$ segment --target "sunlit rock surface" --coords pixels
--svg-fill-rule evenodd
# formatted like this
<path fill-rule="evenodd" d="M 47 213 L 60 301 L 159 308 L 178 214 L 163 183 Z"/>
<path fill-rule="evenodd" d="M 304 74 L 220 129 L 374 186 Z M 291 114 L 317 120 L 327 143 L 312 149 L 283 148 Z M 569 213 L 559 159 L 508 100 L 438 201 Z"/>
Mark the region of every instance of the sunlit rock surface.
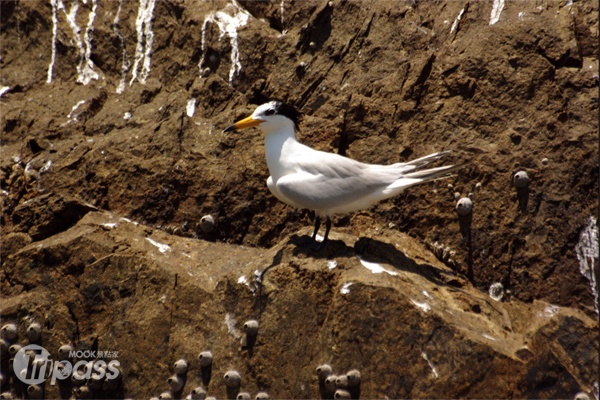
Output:
<path fill-rule="evenodd" d="M 328 362 L 336 375 L 357 367 L 362 373 L 361 397 L 571 398 L 581 391 L 597 399 L 598 171 L 598 4 L 589 1 L 515 2 L 496 0 L 488 2 L 160 1 L 1 1 L 0 60 L 0 201 L 2 208 L 2 321 L 17 321 L 22 338 L 31 318 L 43 323 L 44 345 L 54 354 L 66 342 L 118 352 L 124 375 L 122 395 L 137 398 L 157 396 L 166 390 L 173 362 L 184 357 L 192 364 L 183 395 L 202 383 L 197 354 L 210 349 L 216 358 L 207 392 L 220 398 L 226 395 L 222 377 L 229 368 L 241 372 L 243 392 L 267 391 L 273 398 L 314 398 L 320 396 L 315 367 Z M 311 225 L 310 213 L 281 204 L 268 191 L 262 137 L 258 130 L 223 135 L 222 129 L 252 111 L 256 105 L 273 98 L 288 101 L 305 114 L 298 138 L 308 145 L 371 163 L 398 163 L 450 148 L 452 162 L 469 164 L 454 178 L 423 185 L 362 212 L 334 218 L 330 247 L 317 254 L 302 245 Z M 455 212 L 456 196 L 473 198 L 472 220 L 466 233 Z M 242 324 L 249 319 L 258 319 L 261 325 L 253 348 L 241 347 Z M 524 170 L 530 178 L 526 193 L 515 188 L 512 175 Z M 214 230 L 202 230 L 199 223 L 205 214 L 215 217 Z M 57 398 L 58 388 L 46 386 L 46 397 Z"/>

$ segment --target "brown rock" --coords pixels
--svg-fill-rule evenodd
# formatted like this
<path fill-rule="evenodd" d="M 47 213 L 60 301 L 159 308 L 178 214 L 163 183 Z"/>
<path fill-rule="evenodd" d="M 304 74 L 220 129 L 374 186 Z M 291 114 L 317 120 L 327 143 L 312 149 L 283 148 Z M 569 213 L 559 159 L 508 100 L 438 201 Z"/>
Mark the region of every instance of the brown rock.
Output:
<path fill-rule="evenodd" d="M 2 245 L 0 251 L 0 257 L 4 260 L 8 256 L 15 253 L 19 250 L 27 245 L 32 242 L 31 237 L 25 233 L 19 232 L 12 232 L 2 237 Z"/>
<path fill-rule="evenodd" d="M 39 321 L 52 315 L 52 333 L 44 344 L 54 352 L 67 337 L 80 336 L 79 346 L 87 346 L 83 338 L 94 332 L 98 348 L 117 352 L 121 366 L 125 393 L 136 398 L 153 394 L 140 373 L 167 378 L 170 372 L 161 349 L 167 339 L 169 350 L 182 357 L 193 357 L 201 349 L 211 347 L 215 360 L 212 373 L 222 375 L 233 365 L 244 378 L 244 387 L 250 391 L 259 391 L 258 382 L 277 398 L 308 398 L 318 396 L 319 387 L 312 360 L 330 359 L 334 369 L 344 371 L 358 366 L 362 372 L 361 394 L 364 398 L 395 397 L 529 397 L 566 397 L 581 390 L 590 390 L 597 370 L 597 323 L 578 310 L 551 305 L 539 300 L 530 305 L 517 300 L 497 302 L 457 276 L 409 236 L 389 232 L 359 239 L 333 232 L 331 245 L 322 255 L 296 244 L 297 235 L 267 251 L 200 241 L 162 233 L 105 212 L 90 212 L 67 231 L 28 245 L 4 263 L 10 283 L 27 286 L 29 295 L 15 297 L 0 308 L 2 318 L 15 320 L 24 308 Z M 237 346 L 246 316 L 257 315 L 262 328 L 251 355 Z M 44 259 L 60 260 L 55 267 L 42 267 Z M 299 385 L 282 385 L 281 374 Z M 256 271 L 262 271 L 262 283 L 256 280 Z M 223 396 L 225 387 L 211 389 Z M 34 262 L 25 275 L 22 268 Z M 326 260 L 337 260 L 333 269 Z"/>
<path fill-rule="evenodd" d="M 88 212 L 97 209 L 91 205 L 78 200 L 64 197 L 50 193 L 36 197 L 21 204 L 15 207 L 12 217 L 12 221 L 15 226 L 15 231 L 27 232 L 33 240 L 40 240 L 70 228 L 74 224 Z"/>
<path fill-rule="evenodd" d="M 267 390 L 273 398 L 318 397 L 314 363 L 330 363 L 336 375 L 355 367 L 362 371 L 361 397 L 572 397 L 580 391 L 590 393 L 597 370 L 597 310 L 591 278 L 599 263 L 592 238 L 598 212 L 598 3 L 586 1 L 506 3 L 497 23 L 490 25 L 491 2 L 354 2 L 350 1 L 252 2 L 188 2 L 156 1 L 151 20 L 152 48 L 144 49 L 150 37 L 135 27 L 142 2 L 77 2 L 78 37 L 65 17 L 71 8 L 52 10 L 52 2 L 1 1 L 1 79 L 0 164 L 2 223 L 2 317 L 18 320 L 32 315 L 46 323 L 50 350 L 72 340 L 120 351 L 127 395 L 152 397 L 164 391 L 171 363 L 164 354 L 191 359 L 205 348 L 214 351 L 214 377 L 233 367 L 258 386 L 243 390 Z M 261 133 L 223 134 L 221 130 L 262 102 L 276 98 L 292 103 L 305 114 L 298 139 L 311 146 L 372 163 L 402 162 L 441 150 L 453 149 L 453 161 L 469 163 L 453 180 L 416 187 L 360 213 L 335 217 L 332 246 L 316 254 L 300 246 L 297 232 L 307 233 L 311 215 L 278 202 L 266 188 L 267 171 Z M 464 241 L 454 209 L 453 193 L 475 193 L 469 240 Z M 260 321 L 261 330 L 252 352 L 239 347 L 240 322 L 252 318 Z M 215 21 L 217 11 L 249 18 L 237 30 L 237 43 Z M 531 178 L 526 204 L 520 201 L 510 178 L 518 170 L 526 170 Z M 208 235 L 196 229 L 202 215 L 218 217 L 218 227 Z M 398 274 L 371 274 L 355 254 Z M 490 300 L 486 291 L 497 281 L 505 288 L 504 302 Z M 86 83 L 81 75 L 87 64 L 99 77 Z M 252 277 L 270 265 L 260 288 Z M 188 117 L 186 107 L 195 98 L 194 117 Z M 232 70 L 232 54 L 242 67 Z M 60 396 L 47 385 L 47 397 Z M 329 269 L 327 259 L 337 260 L 337 267 Z M 53 44 L 53 15 L 58 33 Z M 47 82 L 54 48 L 51 80 Z M 86 27 L 94 10 L 93 26 Z M 237 284 L 243 274 L 248 284 Z"/>

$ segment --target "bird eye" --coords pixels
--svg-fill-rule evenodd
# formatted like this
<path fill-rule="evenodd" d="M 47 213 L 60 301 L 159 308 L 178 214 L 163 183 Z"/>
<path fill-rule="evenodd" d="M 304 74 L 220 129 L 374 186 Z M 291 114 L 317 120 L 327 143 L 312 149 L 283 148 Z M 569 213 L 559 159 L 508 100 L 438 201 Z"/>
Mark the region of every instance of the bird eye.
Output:
<path fill-rule="evenodd" d="M 268 109 L 263 113 L 267 116 L 273 115 L 275 114 L 275 110 L 273 109 Z"/>

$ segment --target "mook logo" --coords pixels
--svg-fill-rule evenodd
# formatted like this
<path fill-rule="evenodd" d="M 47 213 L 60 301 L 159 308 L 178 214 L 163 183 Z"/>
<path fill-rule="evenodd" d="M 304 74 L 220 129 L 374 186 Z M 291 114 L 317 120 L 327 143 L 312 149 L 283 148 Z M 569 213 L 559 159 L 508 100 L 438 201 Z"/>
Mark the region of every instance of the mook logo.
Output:
<path fill-rule="evenodd" d="M 51 385 L 56 384 L 56 380 L 65 380 L 72 376 L 76 379 L 84 381 L 93 378 L 94 380 L 113 379 L 117 378 L 120 372 L 118 368 L 121 364 L 116 360 L 112 360 L 108 363 L 102 360 L 87 361 L 83 360 L 79 361 L 73 365 L 67 360 L 55 361 L 50 358 L 50 354 L 44 347 L 37 345 L 31 344 L 23 347 L 15 354 L 13 361 L 13 369 L 16 377 L 25 384 L 29 385 L 42 384 L 49 376 Z M 82 371 L 74 374 L 75 371 Z"/>

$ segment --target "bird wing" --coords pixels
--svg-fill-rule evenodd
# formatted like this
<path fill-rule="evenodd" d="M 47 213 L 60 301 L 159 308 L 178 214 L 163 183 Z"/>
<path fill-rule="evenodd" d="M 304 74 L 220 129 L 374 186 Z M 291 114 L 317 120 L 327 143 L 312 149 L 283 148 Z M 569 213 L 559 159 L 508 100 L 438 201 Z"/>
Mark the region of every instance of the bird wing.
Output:
<path fill-rule="evenodd" d="M 326 210 L 335 209 L 342 206 L 370 196 L 373 192 L 377 191 L 393 182 L 399 176 L 384 169 L 374 169 L 369 165 L 332 153 L 319 152 L 318 157 L 303 157 L 295 160 L 295 173 L 288 174 L 278 179 L 276 183 L 277 190 L 294 205 L 313 210 Z"/>

